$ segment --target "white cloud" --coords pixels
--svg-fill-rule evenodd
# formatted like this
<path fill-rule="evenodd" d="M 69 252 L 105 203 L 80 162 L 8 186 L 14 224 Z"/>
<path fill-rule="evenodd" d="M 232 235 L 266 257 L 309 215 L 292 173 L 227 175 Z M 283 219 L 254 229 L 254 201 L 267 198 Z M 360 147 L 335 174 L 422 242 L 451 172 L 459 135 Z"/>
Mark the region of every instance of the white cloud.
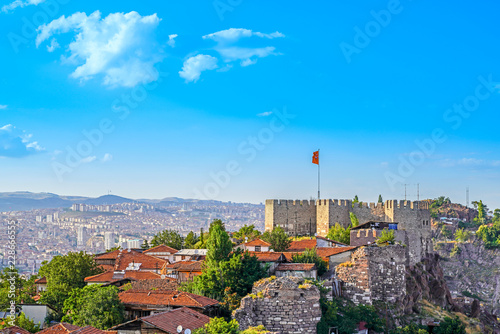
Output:
<path fill-rule="evenodd" d="M 285 35 L 279 32 L 268 34 L 263 33 L 259 32 L 253 32 L 252 30 L 239 28 L 229 28 L 231 29 L 224 30 L 203 36 L 203 39 L 211 39 L 219 43 L 233 43 L 237 41 L 242 38 L 246 38 L 254 36 L 271 39 L 276 38 L 285 37 Z"/>
<path fill-rule="evenodd" d="M 176 34 L 172 34 L 168 36 L 169 38 L 168 42 L 166 43 L 171 47 L 175 47 L 175 38 L 179 36 Z"/>
<path fill-rule="evenodd" d="M 18 158 L 23 157 L 40 152 L 46 150 L 39 145 L 37 141 L 31 141 L 32 135 L 18 129 L 10 123 L 1 127 L 0 128 L 0 157 L 9 157 Z"/>
<path fill-rule="evenodd" d="M 101 160 L 103 162 L 108 162 L 112 160 L 113 158 L 113 156 L 111 154 L 107 153 L 106 153 Z"/>
<path fill-rule="evenodd" d="M 98 158 L 95 156 L 89 156 L 80 160 L 80 163 L 90 163 L 96 160 Z"/>
<path fill-rule="evenodd" d="M 138 84 L 156 81 L 160 75 L 154 66 L 163 59 L 162 51 L 158 46 L 154 37 L 154 33 L 159 24 L 160 20 L 157 15 L 142 16 L 136 12 L 122 13 L 113 13 L 101 19 L 101 12 L 97 11 L 89 15 L 79 12 L 67 17 L 63 16 L 39 27 L 36 42 L 37 47 L 51 37 L 58 34 L 72 32 L 76 33 L 74 40 L 68 45 L 69 55 L 61 57 L 69 64 L 73 64 L 77 66 L 71 77 L 85 81 L 99 75 L 103 76 L 103 85 L 132 87 Z M 56 45 L 57 41 L 53 39 L 50 46 Z"/>
<path fill-rule="evenodd" d="M 263 112 L 256 115 L 259 117 L 264 117 L 272 115 L 274 113 L 271 111 L 266 111 L 268 112 Z"/>
<path fill-rule="evenodd" d="M 229 64 L 219 70 L 221 72 L 229 70 L 233 65 L 229 63 L 238 62 L 244 67 L 256 64 L 258 59 L 273 55 L 281 55 L 275 51 L 275 46 L 255 47 L 236 45 L 241 39 L 255 37 L 259 38 L 272 39 L 285 37 L 285 35 L 279 32 L 269 33 L 255 32 L 249 29 L 235 28 L 229 29 L 220 31 L 202 36 L 203 39 L 216 41 L 217 45 L 213 49 L 218 53 L 224 62 Z M 185 78 L 187 82 L 198 80 L 201 72 L 193 69 L 193 76 L 187 74 L 185 69 L 187 61 L 194 61 L 193 57 L 185 61 L 183 70 L 180 73 L 181 77 Z M 215 63 L 213 59 L 210 62 Z"/>
<path fill-rule="evenodd" d="M 47 46 L 47 50 L 48 52 L 52 52 L 56 49 L 60 47 L 60 46 L 55 38 L 52 38 L 50 45 Z"/>
<path fill-rule="evenodd" d="M 0 105 L 0 110 L 7 109 L 8 106 L 6 105 Z"/>
<path fill-rule="evenodd" d="M 186 80 L 187 83 L 192 81 L 196 82 L 199 78 L 202 71 L 217 69 L 217 58 L 213 57 L 209 55 L 199 54 L 199 55 L 191 57 L 184 61 L 183 67 L 181 71 L 179 71 L 179 75 Z"/>
<path fill-rule="evenodd" d="M 2 6 L 1 10 L 6 13 L 15 9 L 19 7 L 21 8 L 32 5 L 37 5 L 41 3 L 45 2 L 45 0 L 16 0 L 6 5 Z"/>

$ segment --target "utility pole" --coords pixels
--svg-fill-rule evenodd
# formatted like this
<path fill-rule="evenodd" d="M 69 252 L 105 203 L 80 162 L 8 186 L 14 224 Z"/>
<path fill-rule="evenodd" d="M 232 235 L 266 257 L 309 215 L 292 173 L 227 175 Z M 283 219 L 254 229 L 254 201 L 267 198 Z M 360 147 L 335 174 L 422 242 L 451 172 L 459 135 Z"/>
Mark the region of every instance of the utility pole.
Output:
<path fill-rule="evenodd" d="M 466 189 L 466 206 L 468 209 L 469 205 L 469 186 L 467 186 Z"/>

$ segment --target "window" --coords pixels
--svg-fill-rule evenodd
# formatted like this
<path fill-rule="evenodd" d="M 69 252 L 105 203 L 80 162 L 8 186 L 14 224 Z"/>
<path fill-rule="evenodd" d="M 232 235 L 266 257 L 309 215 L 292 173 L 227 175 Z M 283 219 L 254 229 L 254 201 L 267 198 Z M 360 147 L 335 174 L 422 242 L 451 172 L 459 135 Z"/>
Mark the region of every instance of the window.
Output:
<path fill-rule="evenodd" d="M 257 252 L 261 252 L 261 246 L 255 246 L 255 251 Z"/>

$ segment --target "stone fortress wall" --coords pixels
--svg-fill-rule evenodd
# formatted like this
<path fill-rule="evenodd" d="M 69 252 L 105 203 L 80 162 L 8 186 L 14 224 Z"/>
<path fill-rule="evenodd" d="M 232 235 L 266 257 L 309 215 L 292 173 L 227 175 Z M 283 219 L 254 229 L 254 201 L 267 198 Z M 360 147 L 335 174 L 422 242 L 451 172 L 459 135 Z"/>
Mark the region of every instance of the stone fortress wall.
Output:
<path fill-rule="evenodd" d="M 388 222 L 398 222 L 398 231 L 405 231 L 397 233 L 397 240 L 402 242 L 408 246 L 408 254 L 409 264 L 415 264 L 428 253 L 432 252 L 431 227 L 431 220 L 428 202 L 388 200 L 384 203 L 357 203 L 353 204 L 351 200 L 323 199 L 317 201 L 281 200 L 266 200 L 265 215 L 265 230 L 272 230 L 278 226 L 283 228 L 291 236 L 310 236 L 317 235 L 326 237 L 330 228 L 338 223 L 345 227 L 350 226 L 350 212 L 355 214 L 361 224 L 371 221 Z"/>

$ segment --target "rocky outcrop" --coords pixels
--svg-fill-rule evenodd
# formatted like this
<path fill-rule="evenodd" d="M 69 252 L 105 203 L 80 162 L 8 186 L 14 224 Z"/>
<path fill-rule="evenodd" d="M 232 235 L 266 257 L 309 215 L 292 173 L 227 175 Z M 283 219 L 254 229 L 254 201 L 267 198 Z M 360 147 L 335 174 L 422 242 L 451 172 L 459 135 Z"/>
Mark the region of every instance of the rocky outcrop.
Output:
<path fill-rule="evenodd" d="M 456 311 L 460 311 L 459 307 L 454 302 L 444 277 L 443 271 L 439 263 L 439 254 L 430 254 L 424 258 L 421 262 L 413 266 L 408 267 L 406 275 L 406 287 L 407 293 L 402 303 L 405 313 L 409 314 L 413 312 L 418 313 L 419 311 L 417 305 L 421 299 L 425 299 L 434 304 L 448 310 Z"/>
<path fill-rule="evenodd" d="M 479 243 L 464 243 L 458 244 L 459 251 L 451 253 L 455 244 L 451 243 L 438 243 L 438 252 L 442 258 L 441 265 L 443 269 L 445 279 L 449 287 L 453 297 L 460 296 L 470 297 L 478 299 L 483 302 L 483 309 L 495 314 L 500 314 L 500 250 L 487 250 Z"/>
<path fill-rule="evenodd" d="M 320 293 L 318 289 L 315 285 L 305 283 L 303 278 L 289 277 L 283 277 L 279 278 L 271 277 L 255 283 L 251 294 L 242 299 L 240 308 L 233 313 L 233 317 L 239 322 L 240 329 L 243 330 L 251 326 L 263 325 L 267 330 L 283 334 L 287 333 L 294 334 L 310 333 L 315 334 L 317 324 L 321 318 L 321 310 L 319 301 L 320 297 Z"/>

